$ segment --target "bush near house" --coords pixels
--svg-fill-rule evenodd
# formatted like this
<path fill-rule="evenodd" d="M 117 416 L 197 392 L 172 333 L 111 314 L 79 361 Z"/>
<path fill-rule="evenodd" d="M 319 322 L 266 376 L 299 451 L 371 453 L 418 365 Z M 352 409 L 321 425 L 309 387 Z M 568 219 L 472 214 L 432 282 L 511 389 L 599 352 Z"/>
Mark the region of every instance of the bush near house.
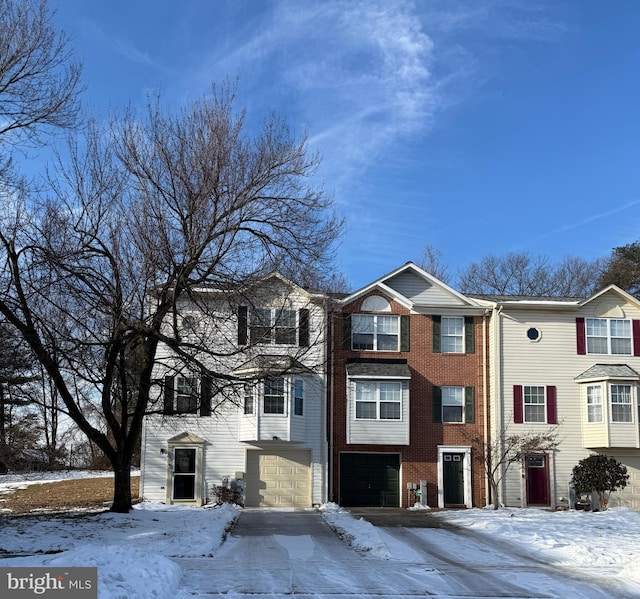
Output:
<path fill-rule="evenodd" d="M 578 463 L 573 469 L 571 482 L 578 494 L 590 493 L 594 491 L 598 493 L 600 508 L 603 510 L 607 508 L 610 493 L 619 489 L 623 490 L 626 486 L 629 478 L 626 467 L 613 458 L 600 454 L 593 454 Z"/>

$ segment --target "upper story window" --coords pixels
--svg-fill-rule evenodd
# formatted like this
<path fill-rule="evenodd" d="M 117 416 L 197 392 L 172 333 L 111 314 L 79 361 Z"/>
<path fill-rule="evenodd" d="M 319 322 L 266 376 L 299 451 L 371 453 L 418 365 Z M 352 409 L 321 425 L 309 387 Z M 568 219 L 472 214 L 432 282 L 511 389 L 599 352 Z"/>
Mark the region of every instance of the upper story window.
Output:
<path fill-rule="evenodd" d="M 523 391 L 524 422 L 529 423 L 546 423 L 546 411 L 545 390 L 545 386 L 524 386 Z"/>
<path fill-rule="evenodd" d="M 463 387 L 456 387 L 446 386 L 442 388 L 442 422 L 447 423 L 464 423 L 464 406 Z"/>
<path fill-rule="evenodd" d="M 546 386 L 540 385 L 513 385 L 513 396 L 514 402 L 513 407 L 514 419 L 514 423 L 526 423 L 557 424 L 556 395 L 556 387 L 550 385 Z"/>
<path fill-rule="evenodd" d="M 632 351 L 632 339 L 631 320 L 625 319 L 585 318 L 586 336 L 586 350 L 588 354 L 614 354 L 631 355 Z"/>
<path fill-rule="evenodd" d="M 402 382 L 388 382 L 356 381 L 355 386 L 355 398 L 356 406 L 355 415 L 356 419 L 377 420 L 401 420 Z"/>
<path fill-rule="evenodd" d="M 610 391 L 611 413 L 611 422 L 618 422 L 629 423 L 633 422 L 632 400 L 631 385 L 627 384 L 610 384 Z"/>
<path fill-rule="evenodd" d="M 244 403 L 243 401 L 244 414 L 247 415 L 254 414 L 255 410 L 254 387 L 250 384 L 245 384 L 244 387 Z"/>
<path fill-rule="evenodd" d="M 464 339 L 463 335 L 464 331 L 464 321 L 463 317 L 442 317 L 441 322 L 441 351 L 444 353 L 462 353 L 464 350 Z"/>
<path fill-rule="evenodd" d="M 304 385 L 302 379 L 295 379 L 293 384 L 294 398 L 294 415 L 299 416 L 304 416 Z"/>
<path fill-rule="evenodd" d="M 193 414 L 198 412 L 199 395 L 198 390 L 198 379 L 195 377 L 187 377 L 179 376 L 175 378 L 176 384 L 176 413 L 182 413 Z"/>
<path fill-rule="evenodd" d="M 587 387 L 587 422 L 592 423 L 599 423 L 603 422 L 603 406 L 602 385 L 592 385 Z"/>
<path fill-rule="evenodd" d="M 195 414 L 199 413 L 202 417 L 210 415 L 211 405 L 211 381 L 209 377 L 205 377 L 201 380 L 199 377 L 178 375 L 176 376 L 168 375 L 164 377 L 163 392 L 163 413 L 168 415 L 173 414 Z"/>
<path fill-rule="evenodd" d="M 288 309 L 264 308 L 252 310 L 250 325 L 250 339 L 251 343 L 279 344 L 294 345 L 296 342 L 297 331 L 296 326 L 296 311 Z"/>
<path fill-rule="evenodd" d="M 285 414 L 285 383 L 283 377 L 277 377 L 275 378 L 264 380 L 263 410 L 265 414 Z"/>
<path fill-rule="evenodd" d="M 248 306 L 238 306 L 238 345 L 255 344 L 268 344 L 308 346 L 310 342 L 310 311 L 307 307 L 296 310 L 283 308 L 257 308 L 249 310 Z"/>
<path fill-rule="evenodd" d="M 353 314 L 351 323 L 352 325 L 352 349 L 357 350 L 390 351 L 399 351 L 400 328 L 399 324 L 400 320 L 400 316 L 384 315 Z"/>
<path fill-rule="evenodd" d="M 475 349 L 474 318 L 461 316 L 444 316 L 432 315 L 433 328 L 432 332 L 433 340 L 433 353 L 460 353 L 473 354 Z"/>
<path fill-rule="evenodd" d="M 434 386 L 433 391 L 433 421 L 439 423 L 464 424 L 471 424 L 475 423 L 475 392 L 474 387 L 468 386 Z"/>

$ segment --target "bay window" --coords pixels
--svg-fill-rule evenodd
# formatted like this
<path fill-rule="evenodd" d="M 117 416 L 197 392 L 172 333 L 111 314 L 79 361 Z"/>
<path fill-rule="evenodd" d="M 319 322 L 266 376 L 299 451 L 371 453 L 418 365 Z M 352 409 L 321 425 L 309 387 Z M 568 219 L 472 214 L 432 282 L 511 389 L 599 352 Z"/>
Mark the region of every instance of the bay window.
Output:
<path fill-rule="evenodd" d="M 356 381 L 355 386 L 355 415 L 356 419 L 378 420 L 401 420 L 402 383 L 398 382 L 378 382 Z"/>

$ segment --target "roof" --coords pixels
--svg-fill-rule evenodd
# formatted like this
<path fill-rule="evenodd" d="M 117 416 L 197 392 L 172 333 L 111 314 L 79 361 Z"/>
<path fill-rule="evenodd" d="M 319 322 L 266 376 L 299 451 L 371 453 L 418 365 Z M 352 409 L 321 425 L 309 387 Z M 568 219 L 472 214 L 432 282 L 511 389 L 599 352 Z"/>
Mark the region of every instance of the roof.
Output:
<path fill-rule="evenodd" d="M 292 357 L 285 355 L 276 355 L 262 354 L 254 357 L 237 368 L 233 372 L 234 376 L 245 377 L 256 377 L 273 376 L 288 373 L 298 373 L 309 372 L 309 368 L 306 367 Z"/>
<path fill-rule="evenodd" d="M 575 377 L 575 381 L 584 380 L 596 380 L 613 379 L 636 380 L 640 380 L 640 374 L 632 368 L 625 364 L 596 364 L 581 374 Z"/>
<path fill-rule="evenodd" d="M 347 364 L 347 372 L 349 377 L 378 377 L 383 376 L 386 378 L 398 378 L 407 379 L 411 378 L 411 372 L 405 360 L 372 360 L 363 361 L 355 361 Z"/>

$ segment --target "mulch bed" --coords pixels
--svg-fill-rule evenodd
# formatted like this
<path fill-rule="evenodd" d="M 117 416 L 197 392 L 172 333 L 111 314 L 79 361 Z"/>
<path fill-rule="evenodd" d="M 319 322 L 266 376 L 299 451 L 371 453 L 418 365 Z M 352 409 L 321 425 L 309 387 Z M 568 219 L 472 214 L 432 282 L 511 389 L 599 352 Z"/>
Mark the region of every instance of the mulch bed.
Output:
<path fill-rule="evenodd" d="M 108 477 L 54 481 L 56 482 L 31 484 L 25 489 L 19 489 L 6 494 L 0 494 L 0 510 L 11 510 L 10 514 L 26 514 L 41 511 L 63 512 L 78 509 L 108 509 L 113 498 L 113 479 Z M 137 499 L 139 492 L 139 476 L 131 477 L 131 490 L 134 503 Z"/>

